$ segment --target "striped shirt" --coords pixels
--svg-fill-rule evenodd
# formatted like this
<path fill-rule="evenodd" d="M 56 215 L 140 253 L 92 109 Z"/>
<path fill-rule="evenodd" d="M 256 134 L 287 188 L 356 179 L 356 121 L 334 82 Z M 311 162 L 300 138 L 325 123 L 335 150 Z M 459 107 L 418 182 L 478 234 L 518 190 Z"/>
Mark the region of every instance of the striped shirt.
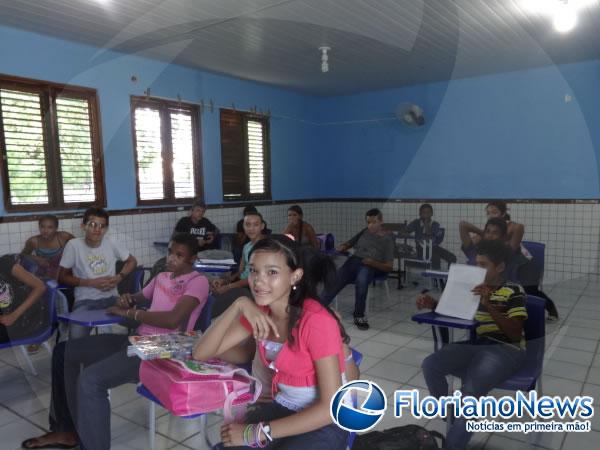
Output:
<path fill-rule="evenodd" d="M 490 294 L 490 304 L 505 317 L 510 318 L 518 318 L 527 319 L 527 313 L 525 305 L 526 301 L 526 295 L 522 287 L 515 283 L 507 282 L 498 289 Z M 512 343 L 508 337 L 502 332 L 489 313 L 480 305 L 474 319 L 479 323 L 476 329 L 477 336 L 507 343 Z M 521 348 L 525 346 L 525 341 L 523 336 L 520 343 Z"/>

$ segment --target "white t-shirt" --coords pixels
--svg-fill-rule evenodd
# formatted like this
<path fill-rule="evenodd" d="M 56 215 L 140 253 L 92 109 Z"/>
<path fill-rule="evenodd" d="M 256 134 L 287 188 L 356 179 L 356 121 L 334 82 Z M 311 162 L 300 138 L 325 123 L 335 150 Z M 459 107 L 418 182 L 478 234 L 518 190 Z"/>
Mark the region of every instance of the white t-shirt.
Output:
<path fill-rule="evenodd" d="M 108 236 L 104 236 L 100 246 L 93 248 L 88 246 L 85 242 L 85 238 L 75 238 L 67 242 L 60 262 L 60 266 L 67 269 L 72 269 L 73 275 L 82 279 L 91 279 L 115 275 L 115 266 L 117 261 L 124 261 L 129 257 L 130 253 L 125 247 L 116 243 Z M 75 301 L 87 299 L 93 300 L 118 295 L 116 287 L 108 291 L 104 291 L 91 287 L 83 287 L 79 286 L 75 288 Z"/>

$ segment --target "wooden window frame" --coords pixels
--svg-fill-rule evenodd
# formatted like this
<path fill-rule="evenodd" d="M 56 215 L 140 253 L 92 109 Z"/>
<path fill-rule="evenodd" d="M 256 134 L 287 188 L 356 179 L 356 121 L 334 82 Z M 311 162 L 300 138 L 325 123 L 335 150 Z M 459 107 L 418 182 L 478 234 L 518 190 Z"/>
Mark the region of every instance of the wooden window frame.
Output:
<path fill-rule="evenodd" d="M 203 180 L 202 152 L 200 141 L 200 130 L 199 107 L 193 104 L 151 97 L 131 96 L 131 122 L 136 188 L 136 199 L 138 207 L 152 205 L 157 206 L 179 204 L 189 204 L 195 199 L 204 199 Z M 135 119 L 135 108 L 145 106 L 158 109 L 160 114 L 161 128 L 163 175 L 163 185 L 164 199 L 140 200 L 140 186 Z M 177 199 L 174 196 L 175 189 L 172 168 L 173 155 L 171 137 L 171 127 L 168 119 L 169 115 L 164 113 L 172 108 L 179 109 L 190 109 L 192 121 L 192 151 L 195 192 L 193 197 Z"/>
<path fill-rule="evenodd" d="M 263 201 L 272 199 L 271 178 L 271 159 L 270 136 L 270 123 L 269 116 L 223 108 L 219 111 L 234 112 L 240 116 L 242 125 L 242 140 L 244 144 L 243 153 L 245 170 L 244 173 L 245 178 L 243 181 L 244 191 L 240 197 L 225 197 L 225 187 L 222 179 L 223 191 L 222 195 L 223 201 L 227 203 L 245 201 Z M 247 121 L 254 121 L 261 122 L 263 126 L 263 141 L 264 157 L 263 161 L 264 167 L 265 192 L 261 194 L 250 194 L 249 167 L 249 151 L 248 146 Z M 222 170 L 222 174 L 225 169 L 223 163 L 223 158 L 221 152 Z M 222 123 L 220 118 L 221 137 L 223 135 L 223 130 Z M 222 137 L 221 138 L 221 145 L 223 144 Z"/>
<path fill-rule="evenodd" d="M 43 127 L 45 160 L 48 186 L 48 204 L 40 204 L 16 205 L 11 201 L 5 138 L 3 128 L 0 129 L 0 169 L 4 199 L 4 209 L 8 212 L 33 212 L 42 209 L 47 211 L 81 209 L 91 206 L 97 206 L 106 207 L 105 175 L 104 168 L 101 124 L 99 110 L 99 104 L 96 89 L 78 86 L 62 84 L 0 74 L 0 88 L 8 89 L 30 93 L 39 93 L 42 110 L 41 118 Z M 96 201 L 88 202 L 65 203 L 60 164 L 60 153 L 56 107 L 56 97 L 61 94 L 73 98 L 84 99 L 88 101 L 93 165 L 93 175 L 96 197 Z M 2 123 L 2 112 L 0 108 L 0 126 Z"/>

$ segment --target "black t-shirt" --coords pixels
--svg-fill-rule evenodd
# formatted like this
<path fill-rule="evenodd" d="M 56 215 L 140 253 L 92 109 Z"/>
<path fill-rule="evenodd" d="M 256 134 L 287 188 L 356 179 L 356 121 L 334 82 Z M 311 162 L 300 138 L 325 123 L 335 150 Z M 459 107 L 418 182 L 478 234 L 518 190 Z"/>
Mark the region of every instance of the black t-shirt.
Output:
<path fill-rule="evenodd" d="M 204 238 L 208 232 L 216 233 L 216 227 L 211 221 L 204 217 L 197 223 L 194 224 L 189 216 L 180 219 L 177 223 L 175 228 L 175 232 L 188 233 L 198 238 Z M 210 246 L 205 246 L 201 249 L 207 249 L 216 248 L 214 240 Z"/>
<path fill-rule="evenodd" d="M 0 257 L 0 314 L 9 314 L 22 304 L 31 292 L 31 288 L 18 280 L 11 274 L 13 267 L 18 261 L 18 255 L 10 254 Z M 22 314 L 14 324 L 7 328 L 0 325 L 1 330 L 0 335 L 0 341 L 5 341 L 31 336 L 48 325 L 49 316 L 44 298 L 41 298 Z"/>

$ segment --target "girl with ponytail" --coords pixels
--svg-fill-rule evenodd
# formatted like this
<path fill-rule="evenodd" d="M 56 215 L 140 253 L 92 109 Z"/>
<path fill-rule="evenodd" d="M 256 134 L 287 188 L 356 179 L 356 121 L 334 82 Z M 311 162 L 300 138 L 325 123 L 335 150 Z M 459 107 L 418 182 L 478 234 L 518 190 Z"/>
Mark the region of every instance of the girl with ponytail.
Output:
<path fill-rule="evenodd" d="M 268 237 L 256 243 L 250 255 L 249 285 L 255 300 L 245 297 L 239 298 L 217 319 L 200 339 L 194 351 L 194 359 L 204 360 L 221 354 L 239 345 L 251 337 L 255 338 L 258 353 L 263 363 L 274 370 L 272 384 L 263 388 L 272 390 L 273 402 L 254 405 L 247 413 L 243 424 L 224 424 L 220 432 L 224 447 L 261 447 L 282 449 L 341 450 L 346 447 L 347 433 L 332 423 L 329 411 L 330 399 L 346 379 L 346 373 L 357 375 L 348 345 L 349 339 L 339 319 L 330 309 L 319 302 L 316 292 L 318 283 L 335 272 L 335 266 L 330 259 L 305 246 L 299 246 L 288 237 Z"/>

